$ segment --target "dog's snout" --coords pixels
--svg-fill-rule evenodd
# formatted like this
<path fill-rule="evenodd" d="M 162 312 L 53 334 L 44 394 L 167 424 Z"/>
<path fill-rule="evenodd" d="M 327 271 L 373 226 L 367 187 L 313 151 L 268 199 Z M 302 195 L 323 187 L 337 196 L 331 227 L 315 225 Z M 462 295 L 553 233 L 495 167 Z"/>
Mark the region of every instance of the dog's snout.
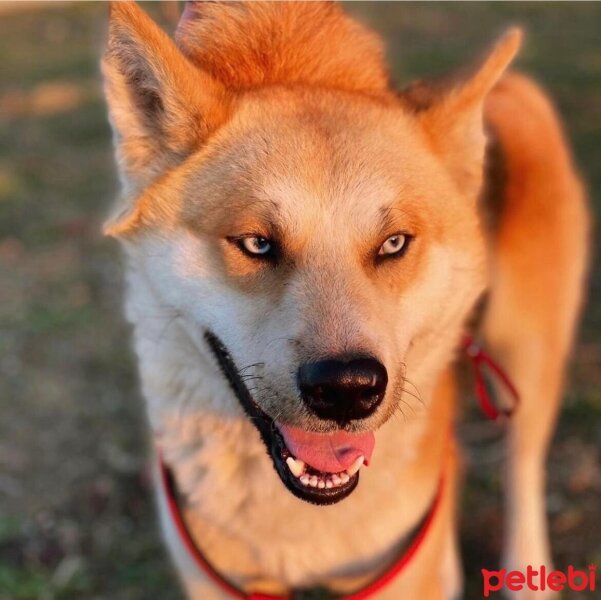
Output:
<path fill-rule="evenodd" d="M 320 418 L 333 420 L 341 424 L 345 424 L 352 420 L 365 418 L 373 414 L 382 401 L 385 394 L 388 378 L 386 368 L 376 359 L 363 357 L 349 360 L 326 360 L 302 365 L 298 372 L 298 384 L 302 399 L 311 412 Z"/>

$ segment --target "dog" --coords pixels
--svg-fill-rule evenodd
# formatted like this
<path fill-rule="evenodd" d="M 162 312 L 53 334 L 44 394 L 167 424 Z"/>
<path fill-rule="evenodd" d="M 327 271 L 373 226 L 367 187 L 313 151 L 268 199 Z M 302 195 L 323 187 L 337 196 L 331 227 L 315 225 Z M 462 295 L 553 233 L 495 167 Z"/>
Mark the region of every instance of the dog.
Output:
<path fill-rule="evenodd" d="M 462 581 L 455 521 L 459 450 L 453 431 L 457 392 L 456 361 L 464 334 L 480 335 L 520 392 L 520 406 L 508 425 L 504 565 L 512 569 L 551 564 L 545 516 L 545 455 L 558 411 L 564 373 L 582 301 L 587 259 L 588 216 L 586 198 L 558 117 L 544 91 L 528 77 L 506 70 L 520 47 L 521 31 L 511 29 L 476 67 L 445 81 L 415 83 L 400 92 L 391 85 L 380 38 L 329 2 L 188 2 L 173 41 L 133 2 L 115 2 L 110 9 L 108 45 L 101 65 L 123 192 L 104 231 L 120 240 L 126 259 L 126 313 L 131 325 L 156 456 L 156 490 L 165 539 L 188 596 L 193 599 L 315 597 L 324 589 L 355 599 L 401 557 L 406 565 L 396 577 L 388 576 L 369 597 L 416 600 L 460 598 Z"/>

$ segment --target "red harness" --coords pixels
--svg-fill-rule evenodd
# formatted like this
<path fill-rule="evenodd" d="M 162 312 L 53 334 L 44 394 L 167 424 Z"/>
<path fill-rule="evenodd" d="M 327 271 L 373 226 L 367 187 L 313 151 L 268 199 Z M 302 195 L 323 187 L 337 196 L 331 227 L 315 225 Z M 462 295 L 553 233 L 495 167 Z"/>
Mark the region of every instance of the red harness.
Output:
<path fill-rule="evenodd" d="M 465 335 L 461 345 L 472 363 L 475 382 L 475 391 L 481 408 L 486 417 L 494 421 L 498 420 L 500 416 L 510 418 L 519 404 L 520 398 L 519 394 L 506 372 L 502 368 L 471 336 Z M 492 375 L 496 380 L 506 391 L 512 399 L 512 405 L 509 407 L 497 408 L 493 401 L 486 384 L 485 372 L 488 368 Z"/>
<path fill-rule="evenodd" d="M 420 549 L 430 530 L 440 507 L 445 485 L 444 476 L 441 476 L 434 498 L 427 513 L 406 547 L 394 563 L 375 580 L 356 592 L 343 596 L 333 596 L 321 588 L 317 590 L 298 590 L 289 595 L 275 595 L 259 593 L 247 593 L 238 588 L 217 572 L 195 543 L 186 525 L 178 502 L 174 479 L 171 473 L 159 454 L 160 485 L 166 501 L 169 514 L 177 530 L 180 539 L 197 567 L 219 588 L 233 598 L 241 600 L 297 600 L 322 599 L 336 597 L 340 600 L 366 600 L 373 597 L 393 580 L 400 575 Z M 519 395 L 506 373 L 471 337 L 465 336 L 462 346 L 472 363 L 475 377 L 475 391 L 482 410 L 489 419 L 496 420 L 502 415 L 509 417 L 519 402 Z M 489 368 L 491 372 L 512 397 L 514 403 L 512 407 L 507 409 L 498 409 L 493 402 L 486 385 L 483 367 Z"/>

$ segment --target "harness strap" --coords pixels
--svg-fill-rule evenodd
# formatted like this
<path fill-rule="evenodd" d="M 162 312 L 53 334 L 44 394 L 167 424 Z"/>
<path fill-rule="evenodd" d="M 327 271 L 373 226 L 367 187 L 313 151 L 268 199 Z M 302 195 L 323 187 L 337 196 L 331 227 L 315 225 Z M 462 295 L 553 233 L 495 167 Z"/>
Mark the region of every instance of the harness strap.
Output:
<path fill-rule="evenodd" d="M 472 364 L 475 382 L 475 391 L 481 408 L 486 417 L 491 420 L 496 421 L 501 417 L 510 418 L 517 408 L 520 402 L 520 395 L 508 375 L 503 369 L 482 347 L 471 335 L 464 335 L 462 346 Z M 486 382 L 485 373 L 487 369 L 511 397 L 513 404 L 509 407 L 498 408 L 493 401 Z"/>

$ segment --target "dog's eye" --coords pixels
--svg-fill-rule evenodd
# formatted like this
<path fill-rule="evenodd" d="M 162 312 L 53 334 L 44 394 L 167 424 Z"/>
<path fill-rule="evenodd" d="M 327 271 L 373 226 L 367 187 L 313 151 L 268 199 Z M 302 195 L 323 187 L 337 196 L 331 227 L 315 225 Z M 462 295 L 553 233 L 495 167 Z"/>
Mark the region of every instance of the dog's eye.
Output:
<path fill-rule="evenodd" d="M 236 240 L 238 247 L 246 254 L 253 257 L 269 257 L 273 251 L 273 244 L 266 238 L 259 236 L 246 236 L 248 237 L 243 237 Z"/>
<path fill-rule="evenodd" d="M 408 235 L 399 233 L 388 237 L 378 251 L 378 257 L 388 257 L 399 256 L 403 254 L 407 247 L 410 239 Z"/>

